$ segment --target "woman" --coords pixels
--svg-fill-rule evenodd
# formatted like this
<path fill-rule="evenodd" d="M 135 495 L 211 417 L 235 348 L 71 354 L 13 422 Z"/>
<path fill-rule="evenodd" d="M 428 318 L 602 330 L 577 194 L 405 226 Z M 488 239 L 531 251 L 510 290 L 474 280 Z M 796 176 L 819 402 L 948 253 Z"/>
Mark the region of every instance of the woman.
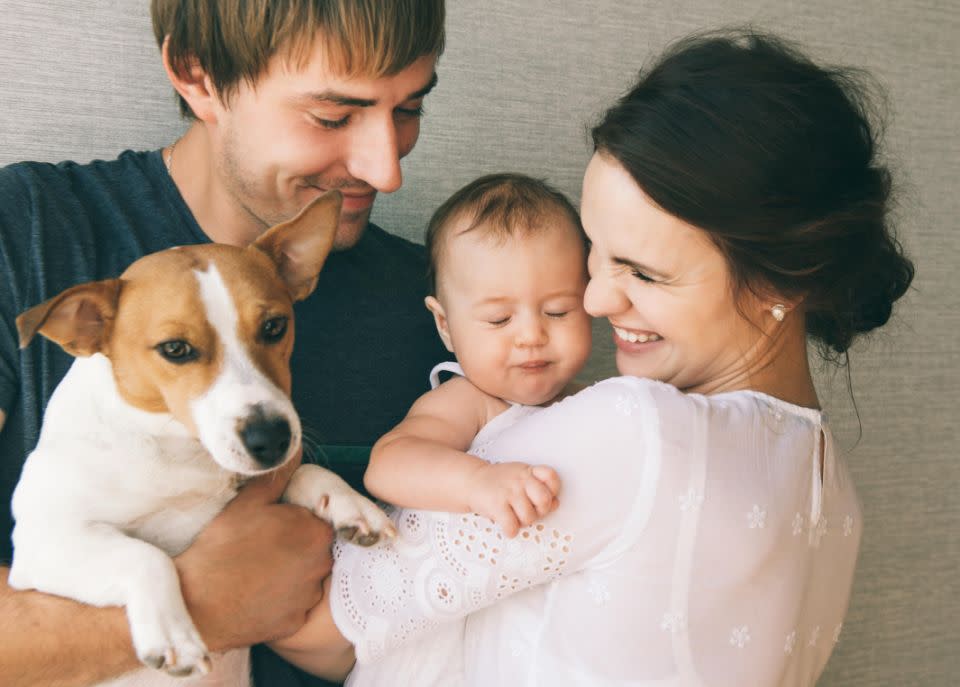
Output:
<path fill-rule="evenodd" d="M 399 511 L 400 542 L 370 550 L 340 548 L 329 599 L 338 630 L 354 644 L 361 664 L 389 656 L 402 672 L 435 662 L 420 638 L 415 652 L 402 647 L 416 637 L 464 631 L 461 677 L 468 684 L 813 685 L 840 635 L 851 586 L 862 524 L 857 496 L 819 405 L 807 359 L 807 336 L 835 355 L 843 357 L 855 336 L 883 325 L 914 274 L 887 225 L 889 174 L 878 162 L 866 107 L 849 73 L 820 68 L 773 37 L 739 33 L 698 36 L 678 43 L 609 111 L 593 132 L 595 150 L 583 182 L 582 220 L 592 244 L 585 309 L 611 323 L 620 377 L 603 381 L 516 424 L 485 448 L 487 457 L 553 465 L 564 483 L 557 512 L 511 541 L 478 516 Z M 310 647 L 338 647 L 326 609 L 319 609 L 302 632 L 278 648 L 290 658 L 310 665 Z"/>

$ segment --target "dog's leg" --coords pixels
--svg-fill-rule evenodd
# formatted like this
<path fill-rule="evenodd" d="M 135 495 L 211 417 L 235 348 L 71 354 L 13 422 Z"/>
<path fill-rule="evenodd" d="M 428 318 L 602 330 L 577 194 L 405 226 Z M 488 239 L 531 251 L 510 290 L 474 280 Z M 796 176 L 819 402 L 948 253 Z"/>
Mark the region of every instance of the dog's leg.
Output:
<path fill-rule="evenodd" d="M 283 496 L 285 502 L 303 506 L 311 510 L 318 516 L 332 523 L 337 533 L 353 543 L 363 546 L 371 546 L 383 538 L 393 538 L 397 533 L 391 520 L 378 506 L 352 489 L 344 480 L 332 472 L 314 465 L 302 465 L 295 472 Z"/>
<path fill-rule="evenodd" d="M 179 676 L 208 673 L 211 665 L 206 648 L 188 613 L 179 585 L 179 577 L 173 562 L 167 554 L 150 544 L 127 536 L 111 526 L 100 524 L 66 526 L 58 522 L 52 529 L 17 531 L 15 537 L 16 555 L 9 577 L 10 586 L 20 589 L 33 589 L 70 598 L 97 606 L 125 606 L 137 656 L 146 665 Z"/>

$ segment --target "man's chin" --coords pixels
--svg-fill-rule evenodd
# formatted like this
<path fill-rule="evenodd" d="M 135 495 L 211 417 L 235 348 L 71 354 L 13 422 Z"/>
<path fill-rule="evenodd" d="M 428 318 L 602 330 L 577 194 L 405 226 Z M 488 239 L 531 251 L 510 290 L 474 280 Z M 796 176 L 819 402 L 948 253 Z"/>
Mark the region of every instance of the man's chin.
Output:
<path fill-rule="evenodd" d="M 342 213 L 335 237 L 332 250 L 337 251 L 347 250 L 353 247 L 358 243 L 366 229 L 369 219 L 370 211 L 365 211 L 357 213 Z"/>

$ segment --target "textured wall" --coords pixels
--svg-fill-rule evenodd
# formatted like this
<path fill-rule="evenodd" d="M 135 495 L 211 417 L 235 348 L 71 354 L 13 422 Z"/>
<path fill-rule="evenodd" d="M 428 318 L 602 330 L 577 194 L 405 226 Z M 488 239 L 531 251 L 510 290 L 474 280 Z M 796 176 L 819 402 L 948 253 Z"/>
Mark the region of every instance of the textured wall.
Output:
<path fill-rule="evenodd" d="M 949 0 L 860 1 L 836 4 L 833 0 L 618 2 L 611 0 L 449 0 L 448 49 L 440 64 L 440 85 L 428 101 L 421 142 L 407 161 L 404 190 L 379 202 L 375 217 L 385 227 L 419 239 L 430 211 L 455 188 L 481 173 L 510 169 L 545 176 L 575 197 L 589 150 L 585 128 L 630 81 L 642 62 L 673 38 L 693 30 L 725 24 L 751 22 L 801 40 L 819 59 L 867 66 L 886 85 L 891 99 L 887 146 L 904 183 L 899 210 L 902 238 L 919 265 L 916 286 L 899 308 L 894 324 L 852 352 L 853 400 L 847 391 L 845 372 L 820 374 L 822 397 L 853 468 L 865 506 L 867 525 L 850 618 L 822 685 L 948 685 L 957 684 L 960 601 L 960 467 L 957 460 L 956 408 L 960 383 L 960 291 L 954 281 L 960 265 L 960 240 L 953 227 L 960 214 L 958 112 L 960 108 L 960 6 Z M 0 165 L 17 160 L 110 157 L 126 147 L 151 148 L 169 143 L 182 129 L 152 42 L 145 0 L 47 0 L 0 0 Z M 608 335 L 602 328 L 589 376 L 611 373 Z"/>

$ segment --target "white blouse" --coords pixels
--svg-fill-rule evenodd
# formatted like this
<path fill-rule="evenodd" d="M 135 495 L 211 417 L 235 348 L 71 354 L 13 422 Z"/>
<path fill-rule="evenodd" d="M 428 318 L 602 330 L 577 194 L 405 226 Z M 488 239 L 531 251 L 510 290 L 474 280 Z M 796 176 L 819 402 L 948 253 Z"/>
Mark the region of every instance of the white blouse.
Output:
<path fill-rule="evenodd" d="M 814 685 L 839 637 L 850 594 L 861 531 L 860 506 L 851 480 L 821 413 L 748 390 L 708 396 L 681 393 L 670 385 L 629 377 L 605 380 L 548 408 L 532 412 L 473 448 L 487 460 L 550 464 L 563 480 L 558 511 L 510 540 L 482 516 L 398 509 L 394 516 L 400 540 L 368 549 L 337 545 L 331 605 L 337 628 L 356 646 L 359 670 L 383 664 L 403 684 L 748 686 Z M 379 678 L 351 684 L 382 684 Z"/>

